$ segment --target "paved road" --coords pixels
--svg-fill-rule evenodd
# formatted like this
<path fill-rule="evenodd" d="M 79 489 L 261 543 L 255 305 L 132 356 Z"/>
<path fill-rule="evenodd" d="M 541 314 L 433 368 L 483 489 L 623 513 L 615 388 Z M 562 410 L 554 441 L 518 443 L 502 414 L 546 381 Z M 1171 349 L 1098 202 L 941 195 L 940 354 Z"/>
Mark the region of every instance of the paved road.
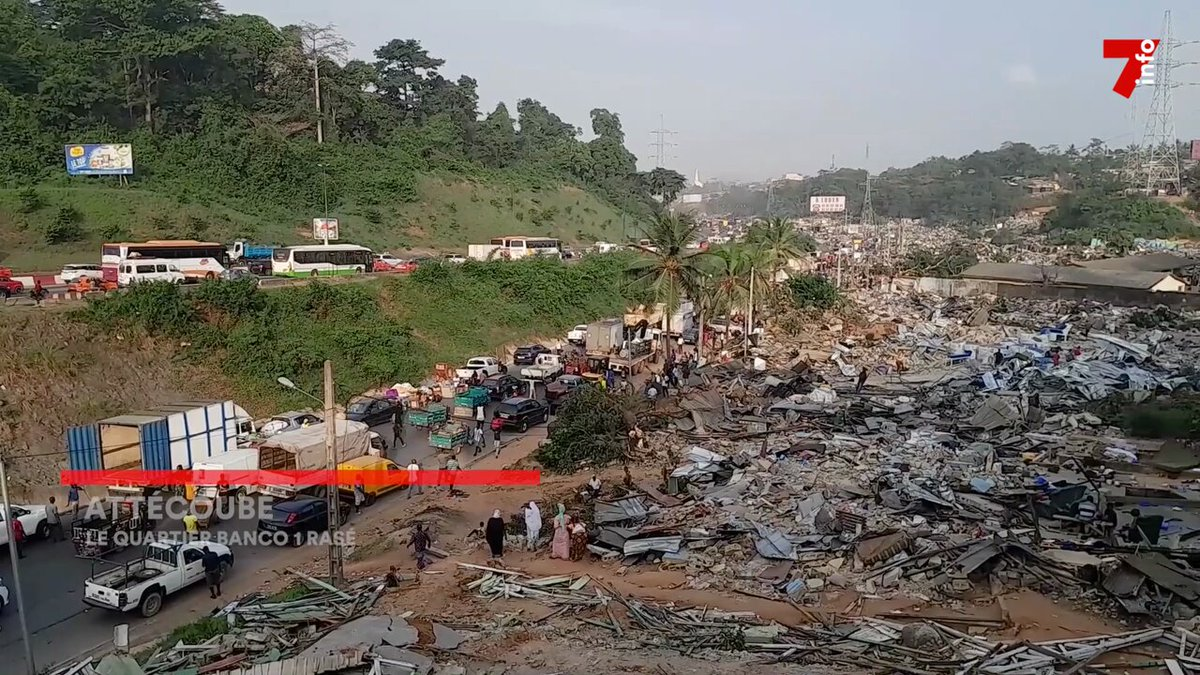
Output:
<path fill-rule="evenodd" d="M 146 621 L 135 612 L 122 616 L 113 612 L 89 607 L 82 602 L 84 580 L 91 574 L 92 562 L 76 558 L 70 542 L 34 541 L 27 548 L 25 558 L 20 561 L 23 587 L 36 664 L 41 668 L 68 660 L 111 640 L 114 625 L 127 621 L 135 632 Z M 281 570 L 302 554 L 290 548 L 234 546 L 235 566 L 230 575 L 237 578 L 249 577 L 267 570 Z M 6 658 L 0 660 L 0 675 L 23 672 L 24 659 L 14 595 L 13 602 L 0 618 L 0 651 Z M 415 456 L 425 468 L 436 468 L 436 450 L 429 446 L 426 433 L 409 426 L 406 431 L 407 447 L 389 449 L 389 457 L 404 467 Z M 207 611 L 213 605 L 201 584 L 166 600 L 163 615 L 179 603 Z M 227 521 L 214 525 L 216 531 L 254 531 L 255 521 Z M 12 592 L 14 584 L 7 547 L 0 557 L 0 574 Z M 138 558 L 138 551 L 132 549 L 109 556 L 115 563 Z M 389 424 L 373 428 L 391 445 L 393 433 Z M 157 530 L 179 532 L 182 528 L 179 522 L 160 522 Z M 528 434 L 545 436 L 545 428 L 535 427 Z M 508 432 L 507 437 L 511 440 L 517 434 Z"/>

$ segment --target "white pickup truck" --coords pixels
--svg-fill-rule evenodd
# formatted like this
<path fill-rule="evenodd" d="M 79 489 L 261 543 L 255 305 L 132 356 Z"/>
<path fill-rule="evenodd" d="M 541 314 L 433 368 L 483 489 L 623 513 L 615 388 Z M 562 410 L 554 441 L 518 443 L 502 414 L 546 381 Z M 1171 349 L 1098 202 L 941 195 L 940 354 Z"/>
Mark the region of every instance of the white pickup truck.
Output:
<path fill-rule="evenodd" d="M 175 593 L 204 579 L 203 550 L 206 546 L 220 557 L 225 570 L 233 565 L 233 554 L 227 546 L 211 542 L 198 541 L 186 543 L 155 542 L 147 545 L 143 558 L 124 564 L 118 564 L 115 568 L 92 576 L 85 581 L 84 602 L 90 605 L 122 612 L 128 612 L 136 609 L 147 618 L 158 613 L 166 596 Z"/>
<path fill-rule="evenodd" d="M 561 357 L 557 354 L 544 353 L 537 356 L 534 365 L 526 367 L 521 370 L 521 378 L 526 379 L 548 381 L 563 373 L 564 367 Z"/>
<path fill-rule="evenodd" d="M 474 373 L 478 372 L 482 378 L 498 374 L 504 370 L 498 360 L 492 357 L 478 356 L 468 359 L 464 367 L 456 370 L 457 377 L 461 379 L 469 379 Z"/>

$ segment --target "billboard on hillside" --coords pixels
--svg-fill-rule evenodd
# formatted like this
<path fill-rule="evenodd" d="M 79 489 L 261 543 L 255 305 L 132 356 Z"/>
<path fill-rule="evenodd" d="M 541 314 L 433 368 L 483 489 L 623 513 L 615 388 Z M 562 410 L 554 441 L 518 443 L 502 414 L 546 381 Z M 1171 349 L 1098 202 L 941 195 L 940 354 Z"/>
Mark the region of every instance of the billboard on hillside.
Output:
<path fill-rule="evenodd" d="M 331 241 L 339 239 L 339 223 L 337 218 L 313 218 L 312 222 L 313 230 L 313 238 L 322 241 Z"/>
<path fill-rule="evenodd" d="M 64 146 L 67 173 L 73 176 L 130 175 L 134 174 L 132 149 L 130 144 L 78 144 Z"/>
<path fill-rule="evenodd" d="M 845 196 L 810 196 L 810 213 L 840 213 L 845 211 Z"/>

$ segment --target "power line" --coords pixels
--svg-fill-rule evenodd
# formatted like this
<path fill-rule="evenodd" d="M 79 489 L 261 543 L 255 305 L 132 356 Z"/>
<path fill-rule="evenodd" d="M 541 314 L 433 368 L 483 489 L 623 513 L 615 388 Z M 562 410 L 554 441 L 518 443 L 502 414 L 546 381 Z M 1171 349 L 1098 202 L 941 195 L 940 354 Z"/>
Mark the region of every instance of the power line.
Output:
<path fill-rule="evenodd" d="M 674 147 L 678 144 L 668 141 L 670 137 L 675 135 L 677 132 L 665 128 L 664 116 L 660 115 L 660 123 L 659 127 L 651 132 L 655 139 L 651 144 L 655 149 L 655 154 L 656 168 L 663 168 L 667 159 L 670 159 L 667 154 L 668 148 Z"/>
<path fill-rule="evenodd" d="M 1171 35 L 1171 11 L 1167 9 L 1165 13 L 1158 47 L 1154 53 L 1156 63 L 1153 74 L 1153 93 L 1146 121 L 1146 128 L 1139 153 L 1139 166 L 1134 187 L 1151 195 L 1179 190 L 1181 170 L 1172 97 L 1172 72 L 1177 66 L 1173 58 L 1174 42 Z"/>

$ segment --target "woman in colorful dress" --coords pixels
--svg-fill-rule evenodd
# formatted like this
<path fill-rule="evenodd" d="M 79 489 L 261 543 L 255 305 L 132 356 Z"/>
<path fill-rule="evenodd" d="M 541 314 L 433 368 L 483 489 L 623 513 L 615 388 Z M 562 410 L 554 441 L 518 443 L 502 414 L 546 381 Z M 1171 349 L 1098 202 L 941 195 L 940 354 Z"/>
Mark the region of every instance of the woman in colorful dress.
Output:
<path fill-rule="evenodd" d="M 565 510 L 565 506 L 561 503 L 557 505 L 557 513 L 553 520 L 554 528 L 554 532 L 552 543 L 551 557 L 567 560 L 570 552 L 569 547 L 570 543 L 569 534 L 569 522 Z"/>

